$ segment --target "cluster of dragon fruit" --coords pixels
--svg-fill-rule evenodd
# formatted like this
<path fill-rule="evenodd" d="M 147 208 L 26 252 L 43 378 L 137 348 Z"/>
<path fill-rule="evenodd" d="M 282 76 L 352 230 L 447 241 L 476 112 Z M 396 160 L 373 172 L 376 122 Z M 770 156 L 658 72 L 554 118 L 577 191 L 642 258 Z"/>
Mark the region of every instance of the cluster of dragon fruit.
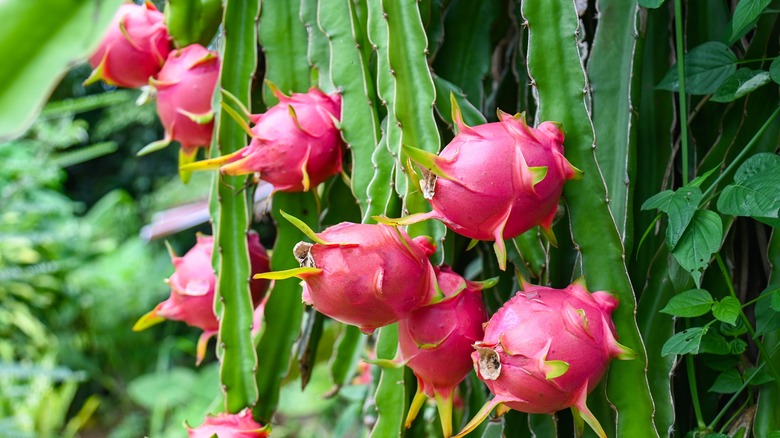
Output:
<path fill-rule="evenodd" d="M 256 327 L 262 322 L 263 300 L 271 282 L 297 276 L 302 282 L 302 300 L 326 316 L 370 334 L 376 329 L 398 322 L 399 342 L 397 358 L 382 366 L 409 366 L 417 378 L 419 387 L 405 422 L 409 428 L 428 397 L 435 398 L 444 437 L 452 436 L 452 408 L 455 391 L 472 369 L 494 395 L 457 436 L 466 435 L 488 417 L 493 409 L 549 414 L 569 407 L 600 436 L 607 436 L 586 405 L 586 396 L 599 382 L 612 358 L 631 359 L 632 351 L 618 343 L 610 315 L 619 303 L 608 292 L 588 292 L 582 279 L 563 289 L 526 284 L 489 319 L 481 294 L 497 280 L 469 281 L 448 266 L 435 266 L 429 259 L 437 250 L 432 238 L 409 236 L 402 226 L 424 220 L 439 220 L 455 232 L 472 239 L 492 241 L 501 270 L 507 268 L 504 242 L 538 226 L 551 242 L 555 240 L 551 230 L 564 184 L 581 173 L 564 158 L 561 126 L 550 121 L 530 128 L 521 116 L 499 112 L 499 122 L 467 127 L 455 105 L 453 115 L 459 134 L 437 155 L 404 146 L 404 153 L 422 168 L 421 189 L 432 211 L 397 219 L 375 218 L 373 224 L 340 223 L 316 234 L 300 221 L 281 213 L 313 240 L 290 247 L 300 264 L 300 268 L 270 273 L 268 255 L 254 232 L 247 235 L 253 279 L 250 283 Z M 328 95 L 316 88 L 288 96 L 273 88 L 279 103 L 262 114 L 250 115 L 251 143 L 235 153 L 196 162 L 198 149 L 212 145 L 214 110 L 212 103 L 220 72 L 219 55 L 196 43 L 175 49 L 160 12 L 149 2 L 144 5 L 123 4 L 100 46 L 89 61 L 95 69 L 87 82 L 101 80 L 120 87 L 151 86 L 156 92 L 157 111 L 166 133 L 164 139 L 146 148 L 151 151 L 178 141 L 182 176 L 197 170 L 216 169 L 228 175 L 253 174 L 273 185 L 275 191 L 310 191 L 342 170 L 343 143 L 339 127 L 342 100 L 338 92 Z M 196 245 L 181 257 L 171 254 L 175 272 L 168 280 L 171 296 L 140 319 L 133 329 L 142 330 L 165 319 L 181 321 L 204 331 L 197 346 L 197 363 L 204 359 L 208 341 L 220 328 L 214 308 L 216 278 L 211 263 L 214 238 L 199 234 Z M 263 437 L 271 430 L 253 421 L 249 409 L 237 414 L 220 414 L 189 430 L 190 437 Z"/>

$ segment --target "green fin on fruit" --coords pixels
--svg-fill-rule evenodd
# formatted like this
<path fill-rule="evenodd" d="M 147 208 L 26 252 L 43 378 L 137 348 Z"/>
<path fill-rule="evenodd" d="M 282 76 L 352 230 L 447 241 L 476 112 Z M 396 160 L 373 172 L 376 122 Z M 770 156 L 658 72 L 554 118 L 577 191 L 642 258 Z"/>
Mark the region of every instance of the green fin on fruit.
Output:
<path fill-rule="evenodd" d="M 309 238 L 316 243 L 324 245 L 332 245 L 332 243 L 328 242 L 317 236 L 315 232 L 305 223 L 299 219 L 293 216 L 286 213 L 280 209 L 279 212 L 283 217 L 293 225 L 300 231 Z"/>
<path fill-rule="evenodd" d="M 318 268 L 306 267 L 300 267 L 286 270 L 266 272 L 254 275 L 252 279 L 258 279 L 279 280 L 288 279 L 294 277 L 301 278 L 310 275 L 321 273 L 323 270 Z"/>
<path fill-rule="evenodd" d="M 443 160 L 437 155 L 430 152 L 419 149 L 406 145 L 402 145 L 402 151 L 412 160 L 429 170 L 435 175 L 441 178 L 451 180 L 454 179 L 441 168 L 440 164 Z"/>
<path fill-rule="evenodd" d="M 405 428 L 410 428 L 414 420 L 417 416 L 421 408 L 425 404 L 427 397 L 423 391 L 421 386 L 418 381 L 418 387 L 412 402 L 410 405 L 409 410 L 407 416 L 405 420 Z"/>
<path fill-rule="evenodd" d="M 534 186 L 543 180 L 546 176 L 548 172 L 548 166 L 537 166 L 535 167 L 528 167 L 528 169 L 532 175 L 532 181 Z"/>
<path fill-rule="evenodd" d="M 197 148 L 193 148 L 189 151 L 184 148 L 180 148 L 179 153 L 179 173 L 180 179 L 185 185 L 189 182 L 192 172 L 183 168 L 187 166 L 187 165 L 193 163 L 197 156 Z"/>
<path fill-rule="evenodd" d="M 559 360 L 544 360 L 545 368 L 545 379 L 550 380 L 559 377 L 563 375 L 567 372 L 569 368 L 569 364 L 567 362 Z"/>
<path fill-rule="evenodd" d="M 159 305 L 149 312 L 145 314 L 136 322 L 132 328 L 132 331 L 138 332 L 160 323 L 166 320 L 166 318 L 160 317 L 157 313 Z"/>

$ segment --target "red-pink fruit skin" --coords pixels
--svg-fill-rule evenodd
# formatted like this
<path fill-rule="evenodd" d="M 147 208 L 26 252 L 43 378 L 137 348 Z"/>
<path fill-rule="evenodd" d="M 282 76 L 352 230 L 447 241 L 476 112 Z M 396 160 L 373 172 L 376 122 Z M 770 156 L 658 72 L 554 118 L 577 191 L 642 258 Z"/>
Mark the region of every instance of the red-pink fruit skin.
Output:
<path fill-rule="evenodd" d="M 201 329 L 205 332 L 212 332 L 219 329 L 219 323 L 214 312 L 214 298 L 216 279 L 212 266 L 213 236 L 198 235 L 196 245 L 181 257 L 173 257 L 175 272 L 168 280 L 171 290 L 170 298 L 158 305 L 156 312 L 158 316 L 168 319 L 181 321 Z M 269 271 L 269 258 L 256 233 L 249 233 L 248 238 L 248 243 L 252 273 L 256 274 Z M 259 304 L 266 292 L 269 285 L 269 280 L 252 280 L 250 286 L 253 302 L 255 306 Z"/>
<path fill-rule="evenodd" d="M 193 121 L 179 110 L 198 115 L 212 112 L 212 99 L 219 76 L 220 62 L 217 54 L 198 44 L 193 44 L 182 49 L 171 52 L 153 84 L 157 91 L 157 111 L 166 133 L 167 138 L 178 141 L 187 153 L 193 152 L 194 148 L 207 146 L 211 144 L 214 122 L 200 124 Z"/>
<path fill-rule="evenodd" d="M 477 346 L 494 349 L 498 353 L 501 364 L 500 374 L 496 380 L 485 379 L 478 364 L 479 353 L 475 351 L 472 357 L 478 376 L 485 382 L 489 389 L 509 407 L 523 412 L 548 414 L 572 406 L 580 399 L 582 391 L 590 392 L 598 383 L 606 370 L 611 359 L 618 356 L 620 349 L 615 340 L 614 327 L 609 316 L 617 303 L 614 298 L 604 292 L 597 292 L 597 299 L 577 282 L 564 289 L 527 285 L 524 292 L 519 292 L 492 317 L 486 326 L 484 340 Z M 559 377 L 548 379 L 541 364 L 543 360 L 559 360 L 568 363 L 568 370 Z M 587 317 L 587 329 L 583 326 L 581 312 Z"/>
<path fill-rule="evenodd" d="M 431 202 L 433 209 L 449 228 L 467 237 L 480 240 L 495 240 L 496 231 L 509 213 L 503 233 L 504 238 L 513 238 L 537 225 L 549 227 L 555 214 L 565 181 L 575 176 L 575 171 L 563 156 L 563 135 L 555 124 L 548 122 L 542 123 L 538 129 L 530 128 L 522 121 L 503 113 L 502 121 L 465 128 L 441 151 L 439 165 L 452 179 L 438 178 Z M 547 166 L 547 173 L 544 179 L 533 187 L 530 175 L 521 172 L 524 166 L 531 167 Z"/>
<path fill-rule="evenodd" d="M 164 16 L 150 3 L 141 6 L 129 3 L 121 5 L 112 21 L 107 32 L 96 51 L 89 58 L 90 65 L 95 69 L 103 61 L 103 71 L 102 78 L 108 83 L 122 87 L 139 87 L 147 84 L 150 77 L 157 74 L 171 50 L 171 41 L 164 23 Z M 120 28 L 121 21 L 127 31 L 127 37 L 123 34 Z"/>
<path fill-rule="evenodd" d="M 222 171 L 228 174 L 241 174 L 259 172 L 260 178 L 272 184 L 276 191 L 291 192 L 304 191 L 302 168 L 305 166 L 310 182 L 310 187 L 314 187 L 342 170 L 342 146 L 341 133 L 332 120 L 339 120 L 341 112 L 341 96 L 337 93 L 329 95 L 316 88 L 312 88 L 306 93 L 295 93 L 289 96 L 278 94 L 280 101 L 265 113 L 253 116 L 256 125 L 251 129 L 254 135 L 253 140 L 232 159 L 233 163 L 223 166 Z M 298 121 L 291 115 L 290 108 L 292 108 Z"/>
<path fill-rule="evenodd" d="M 432 283 L 434 274 L 425 248 L 412 239 L 402 229 L 380 224 L 357 224 L 344 222 L 331 227 L 317 235 L 323 240 L 334 245 L 313 244 L 309 253 L 314 262 L 314 267 L 322 269 L 321 273 L 304 275 L 305 284 L 303 299 L 321 313 L 341 322 L 358 326 L 363 332 L 370 333 L 375 329 L 398 321 L 414 310 L 430 302 L 434 294 Z"/>
<path fill-rule="evenodd" d="M 467 281 L 448 267 L 436 268 L 438 285 L 446 298 L 438 303 L 428 305 L 411 312 L 409 316 L 399 321 L 399 345 L 401 357 L 412 370 L 426 395 L 433 398 L 437 394 L 450 397 L 454 389 L 468 374 L 472 367 L 471 353 L 474 351 L 472 345 L 483 338 L 483 325 L 487 320 L 487 315 L 481 294 L 481 287 Z M 420 348 L 425 345 L 436 343 L 445 339 L 434 348 Z"/>
<path fill-rule="evenodd" d="M 188 427 L 188 434 L 189 438 L 211 438 L 216 435 L 219 438 L 264 438 L 270 435 L 261 425 L 252 419 L 251 410 L 247 408 L 237 414 L 232 414 L 222 413 L 215 416 L 207 416 L 203 423 L 199 426 L 193 429 Z"/>

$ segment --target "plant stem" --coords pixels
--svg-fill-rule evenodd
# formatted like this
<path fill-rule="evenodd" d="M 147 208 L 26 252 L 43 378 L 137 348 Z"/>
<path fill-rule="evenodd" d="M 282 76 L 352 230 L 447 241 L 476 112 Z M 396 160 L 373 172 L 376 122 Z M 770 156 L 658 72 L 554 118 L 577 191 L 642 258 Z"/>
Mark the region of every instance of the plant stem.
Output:
<path fill-rule="evenodd" d="M 744 409 L 751 401 L 753 397 L 748 397 L 745 401 L 735 412 L 724 424 L 719 431 L 719 433 L 724 434 L 725 430 L 728 426 L 730 424 L 735 420 Z M 736 397 L 733 397 L 732 400 L 736 400 Z M 726 407 L 724 407 L 723 413 L 727 407 Z"/>
<path fill-rule="evenodd" d="M 678 75 L 678 89 L 679 109 L 680 113 L 679 117 L 681 134 L 681 146 L 680 150 L 682 157 L 682 169 L 683 185 L 687 184 L 689 180 L 688 175 L 688 137 L 687 114 L 687 99 L 685 78 L 684 55 L 683 20 L 682 11 L 682 0 L 675 0 L 675 24 L 676 46 L 676 52 Z"/>
<path fill-rule="evenodd" d="M 706 425 L 704 421 L 700 405 L 697 386 L 693 355 L 687 353 L 685 356 L 687 375 L 688 373 L 688 380 L 691 393 L 692 401 L 697 422 L 698 428 L 700 431 L 706 430 Z M 686 329 L 691 327 L 690 326 L 689 320 L 686 319 Z"/>
<path fill-rule="evenodd" d="M 702 198 L 703 200 L 699 207 L 704 205 L 709 201 L 709 197 L 724 177 L 736 166 L 741 163 L 741 161 L 747 153 L 753 147 L 779 114 L 780 114 L 780 104 L 767 120 L 751 139 L 747 145 L 743 149 L 731 162 L 728 166 L 709 187 L 704 193 Z"/>
<path fill-rule="evenodd" d="M 774 365 L 769 359 L 771 356 L 761 341 L 756 338 L 755 330 L 741 307 L 739 310 L 739 315 L 746 327 L 749 333 L 765 362 L 769 367 L 769 369 L 776 382 L 780 382 L 780 374 Z M 738 300 L 730 276 L 722 259 L 722 258 L 718 252 L 715 257 L 719 267 L 723 275 L 731 296 Z"/>
<path fill-rule="evenodd" d="M 743 304 L 742 307 L 743 308 L 747 307 L 752 304 L 764 298 L 770 297 L 775 293 L 780 292 L 780 289 L 775 289 L 768 292 L 764 293 L 763 293 L 757 297 Z"/>

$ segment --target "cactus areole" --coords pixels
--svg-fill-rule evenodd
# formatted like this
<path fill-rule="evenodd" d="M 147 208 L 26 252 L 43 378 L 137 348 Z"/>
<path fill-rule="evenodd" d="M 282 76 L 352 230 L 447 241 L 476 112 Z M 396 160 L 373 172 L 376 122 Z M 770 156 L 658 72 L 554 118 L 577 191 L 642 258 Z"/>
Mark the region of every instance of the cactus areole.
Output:
<path fill-rule="evenodd" d="M 617 306 L 617 299 L 604 292 L 589 293 L 581 282 L 576 282 L 563 290 L 527 284 L 492 317 L 485 327 L 484 340 L 476 343 L 472 358 L 478 376 L 495 396 L 490 400 L 460 434 L 465 434 L 486 418 L 492 408 L 500 404 L 523 412 L 549 414 L 569 407 L 595 430 L 599 436 L 606 437 L 605 433 L 586 405 L 586 395 L 598 384 L 612 358 L 631 359 L 635 353 L 616 342 L 614 325 L 611 320 L 611 313 Z"/>
<path fill-rule="evenodd" d="M 414 215 L 401 219 L 398 223 L 411 223 L 430 218 L 439 219 L 455 232 L 472 239 L 495 241 L 495 249 L 501 269 L 505 269 L 506 253 L 503 240 L 513 238 L 538 225 L 554 243 L 551 227 L 557 210 L 564 183 L 580 173 L 563 157 L 563 134 L 557 123 L 545 122 L 535 129 L 526 125 L 522 113 L 514 116 L 498 111 L 500 121 L 471 127 L 463 124 L 457 104 L 453 99 L 453 119 L 457 123 L 459 134 L 437 155 L 409 147 L 403 147 L 408 156 L 425 168 L 424 179 L 420 181 L 423 194 L 430 202 L 433 210 L 428 213 Z"/>
<path fill-rule="evenodd" d="M 164 16 L 149 0 L 142 5 L 137 5 L 130 3 L 123 4 L 116 13 L 107 32 L 96 51 L 88 59 L 94 70 L 84 84 L 88 84 L 101 80 L 111 85 L 131 88 L 146 85 L 150 77 L 156 75 L 160 70 L 171 49 L 170 38 L 164 23 Z"/>
<path fill-rule="evenodd" d="M 374 329 L 397 322 L 414 310 L 431 302 L 435 294 L 433 269 L 427 257 L 435 251 L 429 239 L 425 237 L 410 238 L 403 229 L 381 224 L 357 224 L 343 222 L 316 234 L 307 227 L 304 232 L 316 243 L 300 242 L 294 247 L 294 254 L 302 267 L 290 270 L 262 274 L 255 278 L 280 279 L 296 276 L 304 281 L 302 296 L 304 302 L 311 305 L 318 311 L 340 322 L 357 326 L 365 333 L 371 333 Z M 296 226 L 306 227 L 301 221 L 286 215 Z"/>
<path fill-rule="evenodd" d="M 495 281 L 480 283 L 467 281 L 448 267 L 439 268 L 435 268 L 438 286 L 445 297 L 440 301 L 417 309 L 399 321 L 398 329 L 400 358 L 414 373 L 418 381 L 418 391 L 407 416 L 406 424 L 409 428 L 427 396 L 435 398 L 441 419 L 444 436 L 449 437 L 451 433 L 452 403 L 454 390 L 472 369 L 471 353 L 473 349 L 472 345 L 483 338 L 483 325 L 487 320 L 487 315 L 480 291 Z"/>
<path fill-rule="evenodd" d="M 307 191 L 342 170 L 342 141 L 338 123 L 341 111 L 341 96 L 336 93 L 329 95 L 316 88 L 312 88 L 306 93 L 295 93 L 287 97 L 275 87 L 270 86 L 279 102 L 263 114 L 249 115 L 250 120 L 255 124 L 250 131 L 252 139 L 249 145 L 233 153 L 212 159 L 202 161 L 186 166 L 184 170 L 204 170 L 218 167 L 223 174 L 238 175 L 255 173 L 262 179 L 272 184 L 275 191 L 290 192 Z"/>

